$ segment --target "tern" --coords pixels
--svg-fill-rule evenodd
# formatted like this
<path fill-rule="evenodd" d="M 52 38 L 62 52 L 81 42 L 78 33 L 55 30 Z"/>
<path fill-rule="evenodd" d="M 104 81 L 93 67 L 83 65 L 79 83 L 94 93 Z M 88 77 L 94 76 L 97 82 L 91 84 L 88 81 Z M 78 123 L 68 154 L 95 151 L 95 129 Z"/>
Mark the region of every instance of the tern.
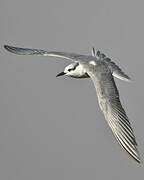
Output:
<path fill-rule="evenodd" d="M 75 78 L 91 78 L 94 84 L 96 91 L 100 108 L 103 113 L 106 120 L 114 135 L 118 142 L 121 146 L 136 162 L 141 163 L 140 157 L 134 132 L 129 121 L 125 111 L 122 106 L 120 100 L 119 93 L 114 80 L 114 77 L 118 78 L 125 81 L 130 81 L 129 76 L 122 71 L 112 60 L 98 50 L 96 53 L 95 48 L 92 48 L 92 55 L 83 55 L 72 53 L 63 52 L 49 51 L 38 49 L 34 49 L 15 47 L 7 45 L 4 45 L 4 48 L 8 51 L 15 54 L 22 55 L 29 55 L 48 56 L 57 57 L 73 61 L 71 64 L 65 67 L 64 71 L 58 74 L 57 77 L 64 75 L 69 76 Z"/>

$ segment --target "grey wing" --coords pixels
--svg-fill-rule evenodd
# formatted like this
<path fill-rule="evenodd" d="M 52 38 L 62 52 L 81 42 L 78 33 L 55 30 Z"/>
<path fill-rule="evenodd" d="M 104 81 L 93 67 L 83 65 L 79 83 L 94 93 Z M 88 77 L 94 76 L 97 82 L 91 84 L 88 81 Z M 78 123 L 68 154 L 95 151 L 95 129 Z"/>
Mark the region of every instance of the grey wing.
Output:
<path fill-rule="evenodd" d="M 110 58 L 106 57 L 107 56 L 99 51 L 98 50 L 96 54 L 94 47 L 92 50 L 92 54 L 93 56 L 97 56 L 97 59 L 99 59 L 103 61 L 107 64 L 111 71 L 113 76 L 117 78 L 125 81 L 129 81 L 131 80 L 129 76 L 127 74 L 123 72 L 121 68 L 113 62 Z"/>
<path fill-rule="evenodd" d="M 129 154 L 132 157 L 138 162 L 140 163 L 140 158 L 139 153 L 137 147 L 137 145 L 133 130 L 126 114 L 125 111 L 122 106 L 119 98 L 119 94 L 115 83 L 113 77 L 111 73 L 104 73 L 97 71 L 97 72 L 93 70 L 89 69 L 86 71 L 93 81 L 96 89 L 99 103 L 101 109 L 105 117 L 105 118 L 113 133 L 119 143 Z"/>
<path fill-rule="evenodd" d="M 83 59 L 84 59 L 85 56 L 77 54 L 71 53 L 62 52 L 48 51 L 43 50 L 39 49 L 34 49 L 24 48 L 16 47 L 5 45 L 4 44 L 4 48 L 8 51 L 15 54 L 20 55 L 32 55 L 45 56 L 49 56 L 62 58 L 74 61 L 78 61 L 76 60 L 81 61 Z"/>
<path fill-rule="evenodd" d="M 121 68 L 112 61 L 111 60 L 111 59 L 106 57 L 106 58 L 103 59 L 107 64 L 111 70 L 112 73 L 114 77 L 115 77 L 122 80 L 126 81 L 130 81 L 131 80 L 129 76 L 125 73 L 123 72 Z"/>

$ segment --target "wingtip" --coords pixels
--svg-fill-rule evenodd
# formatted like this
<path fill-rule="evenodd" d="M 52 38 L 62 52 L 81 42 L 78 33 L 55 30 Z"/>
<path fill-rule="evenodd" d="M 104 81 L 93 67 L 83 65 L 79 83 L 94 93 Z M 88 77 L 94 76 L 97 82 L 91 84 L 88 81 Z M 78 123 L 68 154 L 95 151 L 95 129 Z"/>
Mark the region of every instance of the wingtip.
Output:
<path fill-rule="evenodd" d="M 140 164 L 142 164 L 142 162 L 139 151 L 138 150 L 137 148 L 137 157 L 136 161 Z"/>
<path fill-rule="evenodd" d="M 136 156 L 138 157 L 133 159 L 135 159 L 137 163 L 142 164 L 142 162 L 140 156 Z"/>
<path fill-rule="evenodd" d="M 134 81 L 129 77 L 128 77 L 124 79 L 120 79 L 123 80 L 129 83 L 132 83 Z"/>
<path fill-rule="evenodd" d="M 128 75 L 127 82 L 132 83 L 136 82 L 135 81 L 134 79 L 131 79 Z"/>
<path fill-rule="evenodd" d="M 8 45 L 4 45 L 4 47 L 6 50 L 9 46 Z"/>
<path fill-rule="evenodd" d="M 8 51 L 10 51 L 11 47 L 12 46 L 6 45 L 4 45 L 4 48 Z"/>
<path fill-rule="evenodd" d="M 4 45 L 4 48 L 8 51 L 15 54 L 19 54 L 18 49 L 17 47 L 6 45 Z"/>
<path fill-rule="evenodd" d="M 143 163 L 141 159 L 140 154 L 137 148 L 137 144 L 135 147 L 135 154 L 130 154 L 127 150 L 127 152 L 138 164 L 142 164 Z"/>

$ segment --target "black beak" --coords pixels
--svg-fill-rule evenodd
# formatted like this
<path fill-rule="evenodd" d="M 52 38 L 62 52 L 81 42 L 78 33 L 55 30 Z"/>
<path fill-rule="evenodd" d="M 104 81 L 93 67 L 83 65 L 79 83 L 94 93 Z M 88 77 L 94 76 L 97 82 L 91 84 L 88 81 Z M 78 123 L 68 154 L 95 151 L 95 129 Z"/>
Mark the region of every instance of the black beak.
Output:
<path fill-rule="evenodd" d="M 65 72 L 62 72 L 58 74 L 57 73 L 56 77 L 62 76 L 66 74 Z"/>

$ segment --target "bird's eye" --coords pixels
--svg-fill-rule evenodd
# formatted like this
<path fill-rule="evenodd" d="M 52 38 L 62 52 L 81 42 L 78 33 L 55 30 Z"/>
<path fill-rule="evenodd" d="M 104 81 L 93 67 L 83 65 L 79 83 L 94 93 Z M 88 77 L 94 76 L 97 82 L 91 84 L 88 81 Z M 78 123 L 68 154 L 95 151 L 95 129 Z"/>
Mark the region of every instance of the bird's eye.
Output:
<path fill-rule="evenodd" d="M 69 73 L 72 69 L 68 69 Z"/>

